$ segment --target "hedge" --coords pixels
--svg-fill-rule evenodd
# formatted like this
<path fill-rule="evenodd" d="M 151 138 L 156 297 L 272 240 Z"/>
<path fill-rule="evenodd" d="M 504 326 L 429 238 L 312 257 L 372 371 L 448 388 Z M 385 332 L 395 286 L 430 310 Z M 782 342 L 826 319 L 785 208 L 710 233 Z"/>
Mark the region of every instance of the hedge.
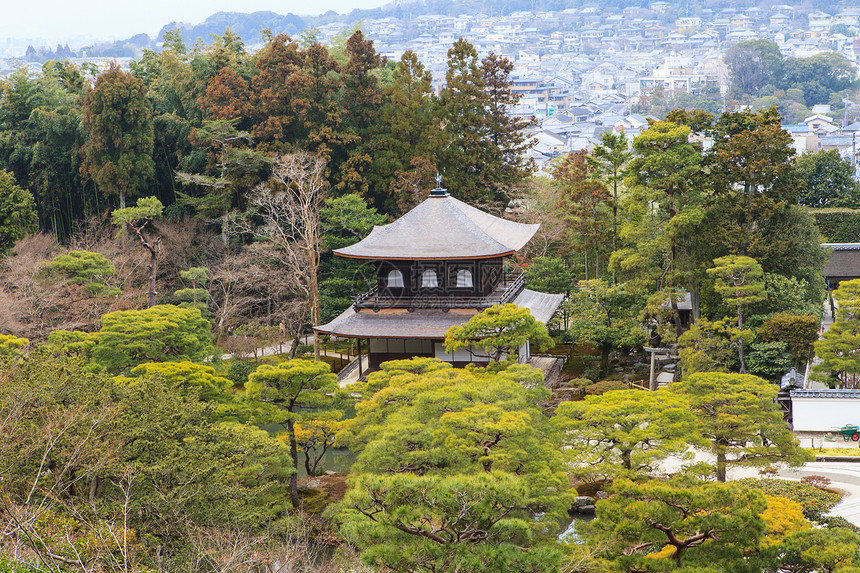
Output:
<path fill-rule="evenodd" d="M 809 209 L 821 234 L 824 238 L 824 242 L 835 243 L 851 243 L 860 242 L 860 209 L 836 208 L 824 208 L 820 209 Z"/>

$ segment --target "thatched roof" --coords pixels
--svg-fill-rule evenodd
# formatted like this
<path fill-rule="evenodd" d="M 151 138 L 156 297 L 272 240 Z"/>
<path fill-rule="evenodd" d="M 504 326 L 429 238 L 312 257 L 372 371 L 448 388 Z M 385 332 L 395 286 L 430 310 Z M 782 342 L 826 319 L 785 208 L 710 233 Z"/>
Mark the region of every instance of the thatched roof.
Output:
<path fill-rule="evenodd" d="M 445 194 L 433 195 L 389 225 L 375 226 L 370 235 L 354 245 L 334 250 L 335 254 L 349 258 L 403 260 L 462 259 L 486 258 L 510 255 L 522 248 L 538 230 L 539 224 L 526 224 L 510 221 L 491 215 Z"/>

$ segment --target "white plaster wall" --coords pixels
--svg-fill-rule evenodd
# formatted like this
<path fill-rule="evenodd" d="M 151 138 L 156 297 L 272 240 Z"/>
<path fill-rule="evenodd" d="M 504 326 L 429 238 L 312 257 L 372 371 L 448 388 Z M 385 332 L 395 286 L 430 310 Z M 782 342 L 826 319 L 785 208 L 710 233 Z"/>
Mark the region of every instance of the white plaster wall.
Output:
<path fill-rule="evenodd" d="M 860 425 L 860 398 L 808 398 L 792 397 L 792 405 L 793 427 L 794 431 L 828 431 L 849 424 Z"/>
<path fill-rule="evenodd" d="M 449 362 L 467 362 L 471 361 L 478 362 L 486 362 L 490 360 L 485 351 L 479 348 L 471 348 L 471 354 L 469 348 L 460 350 L 450 353 L 445 352 L 444 344 L 436 342 L 435 345 L 435 358 Z"/>

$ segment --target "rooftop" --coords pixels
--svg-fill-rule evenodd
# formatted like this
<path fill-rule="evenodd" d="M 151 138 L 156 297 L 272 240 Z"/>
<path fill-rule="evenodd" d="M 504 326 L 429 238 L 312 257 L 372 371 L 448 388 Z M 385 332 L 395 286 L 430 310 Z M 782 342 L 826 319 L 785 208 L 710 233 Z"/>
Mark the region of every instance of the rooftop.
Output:
<path fill-rule="evenodd" d="M 386 309 L 375 312 L 368 310 L 358 311 L 352 305 L 330 323 L 313 328 L 317 332 L 346 337 L 379 338 L 414 338 L 443 340 L 449 327 L 465 323 L 479 311 L 473 309 L 453 309 L 449 311 L 435 309 L 418 309 L 411 311 L 400 309 Z M 525 289 L 511 302 L 520 307 L 529 309 L 535 319 L 544 323 L 548 322 L 561 304 L 564 294 L 547 294 Z"/>
<path fill-rule="evenodd" d="M 524 224 L 506 220 L 489 214 L 459 201 L 438 188 L 430 197 L 404 215 L 388 225 L 376 226 L 367 237 L 353 245 L 334 250 L 335 254 L 349 258 L 398 260 L 471 259 L 497 257 L 513 254 L 524 246 L 538 230 L 539 224 Z"/>

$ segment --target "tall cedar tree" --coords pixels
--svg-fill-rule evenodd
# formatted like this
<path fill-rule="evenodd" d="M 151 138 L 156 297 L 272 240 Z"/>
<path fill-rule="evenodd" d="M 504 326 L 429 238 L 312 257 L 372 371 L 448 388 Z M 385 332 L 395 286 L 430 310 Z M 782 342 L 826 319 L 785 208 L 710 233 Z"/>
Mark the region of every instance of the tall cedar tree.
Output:
<path fill-rule="evenodd" d="M 340 192 L 366 195 L 369 190 L 368 174 L 372 164 L 372 150 L 369 146 L 371 138 L 371 131 L 377 119 L 382 100 L 382 90 L 376 71 L 386 62 L 374 49 L 372 40 L 366 39 L 359 29 L 351 35 L 346 44 L 346 53 L 348 61 L 343 74 L 344 126 L 356 140 L 356 145 L 350 145 L 348 159 L 341 165 L 339 179 L 335 186 Z"/>
<path fill-rule="evenodd" d="M 797 202 L 800 185 L 792 161 L 794 155 L 789 134 L 780 127 L 781 119 L 776 107 L 760 112 L 727 113 L 720 116 L 713 131 L 714 147 L 710 162 L 711 178 L 719 204 L 727 216 L 721 226 L 723 233 L 719 239 L 735 253 L 759 258 L 756 253 L 757 242 L 765 239 L 759 232 L 758 223 L 773 216 L 779 209 Z"/>
<path fill-rule="evenodd" d="M 331 166 L 340 165 L 346 158 L 346 144 L 355 143 L 356 139 L 343 132 L 343 115 L 338 100 L 342 87 L 341 68 L 324 46 L 314 43 L 304 49 L 285 35 L 278 35 L 271 39 L 258 54 L 255 63 L 257 73 L 251 83 L 258 99 L 261 121 L 254 126 L 252 133 L 261 150 L 280 152 L 303 148 L 321 155 Z M 331 168 L 329 172 L 336 173 L 337 168 Z"/>
<path fill-rule="evenodd" d="M 583 243 L 585 279 L 599 278 L 599 263 L 601 239 L 607 226 L 605 210 L 612 199 L 603 183 L 595 178 L 594 170 L 587 160 L 587 153 L 583 151 L 567 154 L 555 168 L 553 174 L 560 187 L 558 206 L 559 215 L 567 224 L 572 240 L 577 243 L 580 237 Z M 594 273 L 590 278 L 589 265 L 589 252 L 592 248 L 594 253 Z"/>
<path fill-rule="evenodd" d="M 626 171 L 629 194 L 625 199 L 625 205 L 630 216 L 622 232 L 632 243 L 632 247 L 622 249 L 613 254 L 614 265 L 622 269 L 638 269 L 637 276 L 649 279 L 644 287 L 656 284 L 657 290 L 668 294 L 658 301 L 662 304 L 668 298 L 674 314 L 676 334 L 681 335 L 681 325 L 677 309 L 677 298 L 670 294 L 678 289 L 691 286 L 691 270 L 695 265 L 688 246 L 704 216 L 700 187 L 697 180 L 701 172 L 702 156 L 700 149 L 688 141 L 691 128 L 666 121 L 654 123 L 634 140 L 633 148 L 637 155 L 629 164 Z"/>
<path fill-rule="evenodd" d="M 624 132 L 616 133 L 605 131 L 601 133 L 601 143 L 594 148 L 590 159 L 597 167 L 598 172 L 602 174 L 612 191 L 612 252 L 616 251 L 618 247 L 618 225 L 619 197 L 619 186 L 623 184 L 623 171 L 632 154 L 629 150 L 629 146 Z M 613 284 L 615 281 L 615 275 L 613 271 Z"/>
<path fill-rule="evenodd" d="M 522 153 L 534 145 L 521 131 L 530 125 L 527 121 L 509 118 L 505 113 L 519 101 L 519 96 L 512 92 L 509 76 L 512 69 L 510 61 L 492 54 L 479 63 L 477 52 L 473 45 L 461 37 L 448 52 L 448 69 L 446 75 L 446 85 L 441 94 L 441 117 L 444 122 L 445 144 L 441 157 L 441 169 L 453 194 L 469 202 L 505 202 L 509 197 L 510 187 L 528 177 L 534 170 L 533 163 L 522 158 Z"/>
<path fill-rule="evenodd" d="M 297 113 L 292 101 L 297 90 L 297 79 L 302 63 L 302 56 L 298 44 L 285 35 L 281 34 L 271 39 L 257 54 L 255 61 L 256 74 L 251 82 L 261 116 L 261 121 L 254 126 L 253 134 L 256 139 L 270 147 L 273 142 L 298 140 L 300 136 Z"/>
<path fill-rule="evenodd" d="M 531 176 L 535 169 L 535 164 L 524 156 L 535 145 L 535 141 L 526 135 L 525 130 L 536 125 L 536 120 L 508 115 L 519 102 L 521 95 L 511 90 L 512 82 L 510 75 L 513 70 L 513 63 L 508 59 L 492 52 L 480 62 L 488 99 L 486 108 L 489 136 L 492 146 L 489 154 L 496 160 L 493 185 L 498 194 L 507 195 L 511 187 Z"/>
<path fill-rule="evenodd" d="M 702 261 L 732 254 L 749 256 L 759 261 L 765 273 L 794 277 L 802 283 L 805 291 L 803 297 L 816 302 L 824 294 L 820 272 L 827 256 L 820 244 L 820 239 L 809 212 L 797 205 L 799 192 L 802 186 L 793 162 L 794 150 L 790 147 L 792 138 L 780 127 L 781 119 L 776 107 L 759 112 L 726 113 L 719 117 L 712 131 L 714 147 L 707 163 L 708 181 L 714 188 L 708 211 L 709 225 L 703 228 L 698 241 Z"/>
<path fill-rule="evenodd" d="M 152 157 L 154 136 L 151 118 L 152 110 L 146 96 L 143 82 L 122 71 L 118 64 L 112 63 L 107 71 L 97 79 L 93 88 L 87 93 L 84 103 L 84 124 L 89 133 L 89 138 L 82 150 L 84 159 L 81 169 L 82 176 L 93 179 L 104 193 L 118 195 L 120 208 L 126 208 L 126 196 L 135 194 L 146 187 L 153 174 L 153 161 Z"/>
<path fill-rule="evenodd" d="M 432 91 L 432 75 L 422 64 L 415 53 L 409 50 L 402 55 L 393 72 L 393 82 L 385 88 L 385 102 L 382 108 L 374 142 L 373 171 L 376 206 L 389 212 L 406 211 L 424 198 L 421 187 L 421 179 L 431 181 L 436 172 L 439 147 L 441 140 L 437 106 L 438 102 Z M 414 186 L 410 183 L 421 168 L 430 178 L 420 177 Z"/>
<path fill-rule="evenodd" d="M 208 82 L 205 92 L 198 100 L 200 107 L 204 109 L 210 118 L 220 120 L 237 120 L 241 123 L 249 122 L 255 114 L 255 109 L 251 101 L 251 96 L 248 83 L 231 68 L 225 66 Z M 239 125 L 240 129 L 248 126 Z"/>
<path fill-rule="evenodd" d="M 306 130 L 306 146 L 309 151 L 319 154 L 323 159 L 328 161 L 329 173 L 337 173 L 342 162 L 346 160 L 348 147 L 358 142 L 357 137 L 344 131 L 343 126 L 343 116 L 338 99 L 342 89 L 342 79 L 338 63 L 321 44 L 314 43 L 303 52 L 303 66 L 300 77 L 295 80 L 304 86 L 298 90 L 298 96 L 294 101 L 299 120 Z"/>

